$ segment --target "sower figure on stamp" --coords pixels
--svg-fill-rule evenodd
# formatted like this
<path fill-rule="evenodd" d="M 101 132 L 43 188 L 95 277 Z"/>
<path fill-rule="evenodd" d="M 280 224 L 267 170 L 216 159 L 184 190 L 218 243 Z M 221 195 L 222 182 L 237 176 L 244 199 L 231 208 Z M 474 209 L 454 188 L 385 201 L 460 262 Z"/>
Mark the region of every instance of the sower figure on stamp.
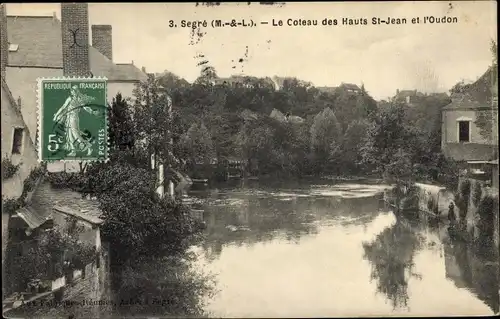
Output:
<path fill-rule="evenodd" d="M 79 118 L 79 113 L 82 108 L 91 114 L 98 115 L 98 111 L 93 111 L 88 105 L 93 99 L 93 97 L 84 94 L 79 91 L 78 86 L 73 86 L 71 90 L 71 95 L 66 100 L 62 107 L 54 114 L 54 121 L 62 124 L 65 129 L 65 142 L 62 148 L 69 152 L 67 156 L 75 156 L 77 151 L 87 151 L 89 156 L 92 152 L 92 144 L 84 137 L 83 133 L 80 129 Z"/>

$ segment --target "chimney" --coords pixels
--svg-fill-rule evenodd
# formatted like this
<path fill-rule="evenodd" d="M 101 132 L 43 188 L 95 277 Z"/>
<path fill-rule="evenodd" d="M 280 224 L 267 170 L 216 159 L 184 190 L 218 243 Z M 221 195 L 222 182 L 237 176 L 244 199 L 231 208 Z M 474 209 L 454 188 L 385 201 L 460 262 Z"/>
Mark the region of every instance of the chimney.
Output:
<path fill-rule="evenodd" d="M 92 46 L 98 50 L 102 54 L 112 61 L 113 60 L 112 47 L 112 25 L 91 25 L 92 33 Z"/>
<path fill-rule="evenodd" d="M 7 34 L 7 21 L 5 4 L 3 2 L 0 6 L 0 38 L 1 44 L 0 48 L 1 64 L 1 78 L 5 78 L 7 64 L 8 62 L 9 46 Z"/>
<path fill-rule="evenodd" d="M 143 66 L 141 69 L 143 73 L 147 73 L 146 70 L 147 69 Z"/>
<path fill-rule="evenodd" d="M 90 75 L 89 44 L 88 11 L 88 3 L 61 3 L 61 21 L 62 45 L 64 76 L 84 76 L 86 77 Z"/>

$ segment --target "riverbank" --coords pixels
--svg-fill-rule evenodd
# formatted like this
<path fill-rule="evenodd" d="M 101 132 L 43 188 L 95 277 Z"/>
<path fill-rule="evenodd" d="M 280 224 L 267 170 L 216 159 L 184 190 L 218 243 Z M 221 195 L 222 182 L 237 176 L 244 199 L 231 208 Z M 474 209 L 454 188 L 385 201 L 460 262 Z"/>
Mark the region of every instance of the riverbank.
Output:
<path fill-rule="evenodd" d="M 461 178 L 458 183 L 457 190 L 453 191 L 442 186 L 420 183 L 415 183 L 413 187 L 404 191 L 400 192 L 400 195 L 395 196 L 394 189 L 390 192 L 385 194 L 385 200 L 394 205 L 398 196 L 402 196 L 399 200 L 399 205 L 395 205 L 397 210 L 410 211 L 419 211 L 427 214 L 430 218 L 440 222 L 448 223 L 449 221 L 454 226 L 453 230 L 456 235 L 469 241 L 490 245 L 499 246 L 499 225 L 494 221 L 498 221 L 498 191 L 496 188 L 488 187 L 484 182 L 468 178 Z"/>

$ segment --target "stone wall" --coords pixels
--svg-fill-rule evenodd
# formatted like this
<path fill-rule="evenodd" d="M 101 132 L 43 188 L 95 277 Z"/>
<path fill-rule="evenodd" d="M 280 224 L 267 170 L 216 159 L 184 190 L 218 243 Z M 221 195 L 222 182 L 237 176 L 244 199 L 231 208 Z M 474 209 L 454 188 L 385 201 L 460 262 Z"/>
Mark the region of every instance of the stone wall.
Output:
<path fill-rule="evenodd" d="M 440 218 L 447 218 L 448 214 L 449 206 L 450 202 L 453 202 L 454 198 L 454 194 L 450 191 L 443 187 L 428 184 L 418 183 L 416 185 L 418 189 L 419 209 L 421 211 L 435 215 Z M 434 208 L 430 208 L 430 201 L 434 202 Z M 458 214 L 455 210 L 456 218 L 458 218 Z"/>
<path fill-rule="evenodd" d="M 485 186 L 484 182 L 472 179 L 466 178 L 462 178 L 459 182 L 459 191 L 461 186 L 464 182 L 469 181 L 471 185 L 469 195 L 470 200 L 467 208 L 467 212 L 466 219 L 467 229 L 472 236 L 476 239 L 480 236 L 479 230 L 477 226 L 478 220 L 478 211 L 477 213 L 478 206 L 474 201 L 474 196 L 475 190 L 478 184 L 481 185 L 481 201 L 486 195 L 496 198 L 498 204 L 498 189 Z M 498 246 L 498 230 L 499 226 L 497 222 L 498 220 L 498 206 L 494 211 L 495 215 L 493 216 L 494 236 L 494 241 Z"/>
<path fill-rule="evenodd" d="M 466 119 L 470 121 L 470 131 L 471 139 L 470 143 L 474 143 L 487 144 L 491 143 L 480 134 L 480 129 L 475 125 L 476 117 L 476 110 L 449 110 L 443 113 L 443 124 L 444 128 L 442 134 L 442 141 L 445 143 L 458 143 L 458 126 L 457 121 L 462 119 Z"/>

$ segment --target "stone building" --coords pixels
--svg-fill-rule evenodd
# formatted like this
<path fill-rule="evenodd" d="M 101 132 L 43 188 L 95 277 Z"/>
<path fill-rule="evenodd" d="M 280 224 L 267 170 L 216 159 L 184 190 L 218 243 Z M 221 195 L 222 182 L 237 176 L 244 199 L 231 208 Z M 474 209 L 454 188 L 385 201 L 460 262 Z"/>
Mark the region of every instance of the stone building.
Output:
<path fill-rule="evenodd" d="M 23 191 L 24 183 L 32 170 L 38 166 L 37 156 L 35 146 L 29 134 L 29 130 L 25 124 L 22 116 L 17 104 L 14 100 L 7 85 L 2 76 L 1 81 L 1 106 L 2 114 L 1 118 L 2 140 L 2 201 L 7 200 L 17 200 L 21 195 Z M 10 216 L 8 211 L 2 209 L 2 270 L 3 270 L 5 251 L 8 240 Z M 6 173 L 10 170 L 12 173 Z"/>
<path fill-rule="evenodd" d="M 7 178 L 2 178 L 2 196 L 5 198 L 17 198 L 21 195 L 23 188 L 23 183 L 33 168 L 38 167 L 37 155 L 34 141 L 31 137 L 30 130 L 25 123 L 18 105 L 10 92 L 9 88 L 3 78 L 1 80 L 1 106 L 2 114 L 1 118 L 2 142 L 2 161 L 6 160 L 11 162 L 12 165 L 19 166 L 14 175 Z"/>
<path fill-rule="evenodd" d="M 59 307 L 55 303 L 63 303 L 80 302 L 84 300 L 107 300 L 111 298 L 110 292 L 109 265 L 109 251 L 106 244 L 101 241 L 101 233 L 100 226 L 104 221 L 101 217 L 101 212 L 96 201 L 89 198 L 83 198 L 82 195 L 68 189 L 53 187 L 43 176 L 30 194 L 25 206 L 19 209 L 10 217 L 9 228 L 9 244 L 15 255 L 31 254 L 30 249 L 36 248 L 41 234 L 49 230 L 55 230 L 62 234 L 66 234 L 78 240 L 80 244 L 91 249 L 93 257 L 79 265 L 69 265 L 67 270 L 57 278 L 48 277 L 49 273 L 39 278 L 22 278 L 41 281 L 45 289 L 41 291 L 31 292 L 29 288 L 21 285 L 14 285 L 18 288 L 4 300 L 4 314 L 11 316 L 33 316 L 37 317 L 56 316 L 62 316 L 66 317 L 77 314 L 77 317 L 98 317 L 104 312 L 108 311 L 107 305 L 80 305 L 76 307 Z M 16 296 L 24 295 L 24 304 L 19 304 Z M 7 254 L 6 258 L 12 258 L 12 254 Z M 73 252 L 68 257 L 75 256 Z M 13 264 L 7 261 L 6 265 Z"/>
<path fill-rule="evenodd" d="M 3 10 L 1 27 L 2 41 L 2 66 L 5 70 L 5 79 L 14 98 L 17 102 L 29 130 L 31 139 L 36 143 L 37 119 L 37 79 L 43 77 L 82 76 L 107 77 L 107 93 L 109 102 L 120 92 L 124 98 L 133 97 L 133 91 L 139 82 L 148 78 L 144 71 L 131 64 L 121 64 L 113 62 L 112 29 L 111 25 L 91 25 L 92 37 L 92 45 L 90 45 L 89 30 L 88 3 L 61 4 L 61 20 L 57 19 L 56 15 L 50 16 L 7 16 Z M 69 165 L 64 168 L 59 164 L 50 164 L 48 170 L 55 171 L 63 170 L 72 171 L 79 171 L 77 165 Z"/>
<path fill-rule="evenodd" d="M 495 146 L 492 140 L 490 140 L 481 135 L 480 130 L 476 123 L 478 111 L 487 111 L 491 110 L 491 105 L 475 101 L 463 93 L 458 95 L 452 95 L 452 103 L 443 108 L 442 119 L 442 150 L 448 156 L 458 161 L 486 161 L 494 159 L 495 155 Z"/>
<path fill-rule="evenodd" d="M 412 106 L 422 100 L 422 99 L 425 95 L 423 93 L 419 92 L 416 90 L 401 90 L 401 91 L 398 89 L 395 96 L 394 96 L 393 100 L 398 101 L 404 102 L 406 104 L 410 106 Z"/>
<path fill-rule="evenodd" d="M 445 155 L 457 161 L 464 163 L 466 168 L 466 175 L 464 179 L 481 180 L 489 184 L 489 193 L 498 199 L 498 178 L 499 174 L 498 167 L 498 77 L 497 65 L 492 65 L 476 82 L 462 86 L 459 91 L 452 94 L 452 102 L 442 110 L 442 130 L 441 149 Z M 496 207 L 494 217 L 494 239 L 497 246 L 499 241 L 499 222 L 498 207 Z M 475 216 L 475 210 L 470 210 L 468 217 L 469 224 L 474 224 Z M 477 123 L 481 116 L 483 121 L 483 130 Z M 485 125 L 488 120 L 492 122 Z M 485 126 L 490 129 L 485 131 Z M 484 133 L 489 130 L 489 134 Z"/>
<path fill-rule="evenodd" d="M 131 64 L 123 65 L 112 63 L 111 27 L 107 26 L 93 27 L 95 47 L 88 45 L 88 5 L 84 3 L 63 3 L 61 7 L 61 22 L 55 17 L 7 17 L 5 5 L 1 5 L 0 25 L 1 29 L 2 133 L 2 158 L 7 158 L 14 164 L 20 164 L 15 174 L 8 179 L 2 179 L 3 198 L 16 199 L 23 193 L 23 185 L 30 172 L 38 166 L 36 145 L 37 117 L 37 77 L 76 76 L 100 76 L 109 78 L 108 95 L 110 101 L 119 91 L 126 97 L 131 95 L 134 86 L 147 75 Z M 16 244 L 16 252 L 24 253 L 27 246 L 36 244 L 38 235 L 49 229 L 65 229 L 70 226 L 78 229 L 78 241 L 92 247 L 96 255 L 91 263 L 72 270 L 72 274 L 54 280 L 49 290 L 42 293 L 26 291 L 29 287 L 20 286 L 15 297 L 4 298 L 4 310 L 10 309 L 6 316 L 63 317 L 74 315 L 75 308 L 55 307 L 46 307 L 33 308 L 28 301 L 41 300 L 56 302 L 108 299 L 107 290 L 108 259 L 106 246 L 101 243 L 100 225 L 103 221 L 96 202 L 70 190 L 53 188 L 44 178 L 38 179 L 17 210 L 4 215 L 2 209 L 2 254 L 6 245 Z M 98 307 L 90 305 L 79 310 L 79 317 L 98 317 Z M 68 29 L 83 29 L 74 37 L 68 35 Z M 24 306 L 17 298 L 24 295 Z"/>
<path fill-rule="evenodd" d="M 498 158 L 498 124 L 497 120 L 498 116 L 497 87 L 497 80 L 492 76 L 494 68 L 489 68 L 477 81 L 464 87 L 460 92 L 453 92 L 451 96 L 452 102 L 442 109 L 442 150 L 445 155 L 458 161 L 467 162 L 471 165 L 489 162 Z M 483 133 L 477 123 L 479 117 L 486 114 L 491 121 L 492 130 L 488 137 Z"/>
<path fill-rule="evenodd" d="M 5 80 L 7 64 L 7 57 L 1 54 L 1 109 L 2 113 L 1 118 L 1 128 L 2 168 L 2 199 L 16 199 L 21 196 L 24 182 L 32 170 L 38 166 L 37 155 L 34 141 L 20 109 L 20 105 L 13 96 L 10 89 Z M 2 262 L 4 259 L 4 252 L 8 239 L 9 215 L 6 211 L 2 209 Z M 0 4 L 0 27 L 3 29 L 7 24 L 5 4 Z M 0 51 L 5 52 L 8 48 L 8 43 L 6 35 L 1 31 L 0 38 Z M 6 172 L 10 170 L 10 175 Z"/>

